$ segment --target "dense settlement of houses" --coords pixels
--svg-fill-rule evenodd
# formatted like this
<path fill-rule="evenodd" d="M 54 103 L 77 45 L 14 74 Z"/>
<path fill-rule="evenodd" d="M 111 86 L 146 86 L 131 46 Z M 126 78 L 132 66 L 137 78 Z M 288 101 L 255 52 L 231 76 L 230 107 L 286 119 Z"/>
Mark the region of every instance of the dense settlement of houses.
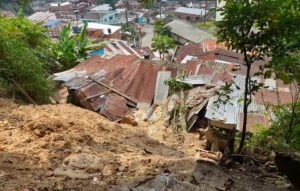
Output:
<path fill-rule="evenodd" d="M 170 94 L 169 89 L 164 82 L 171 78 L 175 78 L 183 73 L 187 74 L 187 78 L 177 80 L 193 86 L 184 92 L 184 102 L 187 109 L 186 116 L 187 131 L 198 128 L 210 126 L 231 129 L 241 130 L 243 119 L 243 102 L 240 101 L 243 97 L 245 83 L 246 67 L 243 62 L 243 56 L 226 48 L 224 44 L 219 44 L 213 35 L 196 27 L 191 23 L 214 18 L 209 10 L 217 4 L 215 0 L 207 1 L 205 5 L 190 2 L 184 8 L 176 1 L 161 1 L 163 9 L 158 15 L 151 10 L 142 9 L 141 4 L 137 1 L 119 1 L 116 5 L 116 10 L 107 4 L 95 6 L 92 0 L 81 0 L 59 3 L 43 4 L 44 0 L 37 0 L 32 2 L 37 12 L 27 18 L 33 22 L 41 23 L 48 28 L 49 34 L 52 38 L 56 38 L 61 27 L 69 23 L 73 23 L 73 32 L 78 31 L 83 22 L 87 22 L 88 38 L 106 40 L 105 46 L 100 50 L 90 52 L 90 56 L 72 69 L 59 73 L 54 74 L 53 78 L 59 85 L 56 92 L 55 99 L 59 102 L 70 102 L 74 104 L 96 112 L 113 121 L 119 121 L 129 116 L 137 109 L 141 109 L 151 114 L 155 111 L 156 106 L 163 106 L 167 108 L 175 102 Z M 121 24 L 126 22 L 126 18 L 130 23 L 143 27 L 144 23 L 148 23 L 157 18 L 162 18 L 162 14 L 164 19 L 169 19 L 168 25 L 178 45 L 169 61 L 162 60 L 148 47 L 131 46 L 127 41 L 121 39 Z M 253 96 L 249 109 L 248 131 L 254 131 L 253 125 L 260 124 L 269 127 L 269 119 L 273 114 L 268 106 L 291 102 L 293 89 L 279 81 L 272 78 L 267 79 L 253 76 L 264 62 L 255 62 L 251 72 L 252 79 L 265 84 L 268 88 L 263 88 Z M 234 82 L 235 86 L 230 94 L 230 102 L 216 107 L 215 102 L 218 98 L 215 94 L 225 82 Z M 171 19 L 165 15 L 173 15 Z M 217 12 L 216 19 L 220 19 Z M 144 117 L 150 119 L 148 114 Z"/>

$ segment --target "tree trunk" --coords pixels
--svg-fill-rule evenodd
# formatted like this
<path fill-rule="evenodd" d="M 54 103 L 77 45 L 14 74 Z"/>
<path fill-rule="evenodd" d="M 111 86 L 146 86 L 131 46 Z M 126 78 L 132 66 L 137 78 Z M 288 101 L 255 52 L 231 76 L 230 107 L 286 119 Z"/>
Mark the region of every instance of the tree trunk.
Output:
<path fill-rule="evenodd" d="M 290 144 L 291 143 L 292 135 L 295 124 L 295 112 L 297 111 L 295 111 L 297 104 L 299 96 L 299 92 L 296 84 L 295 86 L 295 96 L 293 96 L 292 87 L 293 86 L 290 86 L 292 99 L 291 108 L 291 119 L 289 124 L 288 131 L 286 136 L 286 140 L 287 144 Z"/>
<path fill-rule="evenodd" d="M 187 126 L 186 122 L 185 113 L 182 108 L 186 107 L 185 106 L 184 97 L 184 92 L 182 88 L 180 91 L 180 97 L 179 95 L 180 99 L 179 115 L 179 117 L 181 130 L 186 131 L 187 131 Z"/>
<path fill-rule="evenodd" d="M 33 104 L 36 105 L 38 104 L 29 96 L 30 95 L 26 93 L 26 92 L 15 80 L 11 79 L 11 81 L 20 92 Z"/>
<path fill-rule="evenodd" d="M 248 108 L 249 105 L 251 100 L 248 97 L 248 95 L 251 90 L 249 88 L 250 81 L 250 77 L 251 63 L 249 63 L 246 57 L 247 56 L 246 53 L 244 53 L 246 66 L 247 66 L 247 70 L 245 82 L 244 102 L 243 109 L 243 125 L 242 134 L 239 147 L 238 149 L 238 153 L 240 153 L 242 150 L 244 146 L 246 134 L 247 126 Z"/>

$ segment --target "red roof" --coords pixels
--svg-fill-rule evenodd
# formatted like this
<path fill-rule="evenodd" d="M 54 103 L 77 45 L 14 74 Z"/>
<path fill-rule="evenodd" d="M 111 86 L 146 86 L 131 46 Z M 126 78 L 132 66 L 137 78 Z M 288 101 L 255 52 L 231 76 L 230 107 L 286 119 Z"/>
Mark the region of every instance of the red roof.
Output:
<path fill-rule="evenodd" d="M 136 51 L 142 56 L 144 56 L 144 53 L 148 53 L 149 55 L 149 59 L 152 59 L 156 57 L 150 47 L 143 47 L 141 48 L 135 48 L 135 52 Z"/>
<path fill-rule="evenodd" d="M 184 57 L 188 55 L 197 57 L 204 54 L 203 47 L 201 43 L 196 43 L 198 44 L 190 44 L 182 46 L 179 46 L 177 50 L 175 55 L 176 61 L 180 62 L 181 61 L 185 58 Z"/>
<path fill-rule="evenodd" d="M 196 56 L 194 57 L 205 59 L 205 55 L 209 56 L 209 60 L 215 60 L 213 56 L 214 56 L 214 51 L 216 51 L 218 49 L 222 49 L 226 50 L 227 49 L 223 43 L 217 43 L 217 40 L 211 39 L 207 39 L 203 41 L 204 42 L 194 44 L 190 44 L 178 47 L 177 51 L 175 55 L 176 61 L 181 61 L 183 60 L 185 56 L 189 55 L 192 56 Z"/>
<path fill-rule="evenodd" d="M 102 66 L 100 65 L 106 61 L 106 59 L 101 58 L 100 55 L 95 55 L 93 56 L 88 58 L 84 60 L 73 68 L 74 69 L 79 71 L 84 69 L 88 73 L 94 73 L 98 66 Z"/>
<path fill-rule="evenodd" d="M 213 51 L 217 49 L 218 48 L 227 50 L 225 49 L 227 49 L 224 43 L 218 43 L 217 40 L 213 39 L 205 39 L 202 43 L 203 45 L 203 49 L 204 47 L 205 51 Z"/>
<path fill-rule="evenodd" d="M 268 127 L 270 126 L 268 117 L 261 114 L 248 113 L 247 122 L 247 131 L 254 132 L 257 130 L 254 127 L 257 125 L 262 125 L 264 127 Z M 243 124 L 243 117 L 244 117 L 243 113 L 240 113 L 239 124 L 241 125 L 239 126 L 240 130 L 242 130 Z"/>
<path fill-rule="evenodd" d="M 219 72 L 214 74 L 212 80 L 215 84 L 216 82 L 220 81 L 227 82 L 231 82 L 233 79 L 233 75 L 228 72 L 229 71 L 225 71 L 223 72 Z"/>
<path fill-rule="evenodd" d="M 198 72 L 197 75 L 212 75 L 214 72 L 215 71 L 211 68 L 207 67 L 207 66 L 202 64 L 200 67 Z"/>
<path fill-rule="evenodd" d="M 165 70 L 163 66 L 152 64 L 151 60 L 147 60 L 141 59 L 135 55 L 130 55 L 126 56 L 122 55 L 117 55 L 107 60 L 96 55 L 85 60 L 73 68 L 77 72 L 85 72 L 89 78 L 79 77 L 75 77 L 65 83 L 69 87 L 70 93 L 74 103 L 82 106 L 88 109 L 98 112 L 111 120 L 117 120 L 126 115 L 128 109 L 127 102 L 131 101 L 141 103 L 145 103 L 151 105 L 154 97 L 156 82 L 158 71 Z M 71 69 L 68 73 L 72 73 Z"/>
<path fill-rule="evenodd" d="M 292 97 L 290 92 L 277 92 L 272 90 L 266 89 L 262 88 L 264 89 L 261 89 L 255 94 L 253 98 L 256 103 L 263 104 L 273 104 L 271 105 L 285 104 L 289 103 L 292 101 Z"/>

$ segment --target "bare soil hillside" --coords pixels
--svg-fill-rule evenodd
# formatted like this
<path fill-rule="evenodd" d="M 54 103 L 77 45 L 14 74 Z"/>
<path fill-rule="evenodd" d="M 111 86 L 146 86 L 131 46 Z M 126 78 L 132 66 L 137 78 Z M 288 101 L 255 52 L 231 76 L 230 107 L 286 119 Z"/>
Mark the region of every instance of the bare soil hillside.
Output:
<path fill-rule="evenodd" d="M 164 128 L 160 122 L 152 124 L 140 122 L 138 126 L 122 125 L 110 122 L 96 113 L 70 105 L 47 105 L 39 106 L 16 104 L 9 100 L 0 98 L 0 190 L 28 190 L 32 189 L 45 190 L 104 190 L 105 186 L 123 183 L 145 175 L 155 175 L 169 170 L 180 180 L 184 180 L 191 176 L 194 165 L 194 157 L 196 153 L 196 148 L 201 148 L 203 143 L 198 139 L 196 134 L 189 134 L 183 133 L 175 134 L 169 129 Z"/>

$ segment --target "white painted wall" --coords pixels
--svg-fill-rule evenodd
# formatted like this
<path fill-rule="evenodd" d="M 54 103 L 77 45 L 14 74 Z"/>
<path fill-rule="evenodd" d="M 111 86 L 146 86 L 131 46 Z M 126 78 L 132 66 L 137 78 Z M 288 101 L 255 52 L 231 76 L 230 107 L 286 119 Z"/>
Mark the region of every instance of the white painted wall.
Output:
<path fill-rule="evenodd" d="M 227 3 L 225 2 L 227 1 L 223 0 L 219 3 L 217 0 L 217 9 L 221 8 Z M 218 21 L 222 20 L 221 12 L 219 11 L 217 11 L 216 14 L 216 21 Z"/>

